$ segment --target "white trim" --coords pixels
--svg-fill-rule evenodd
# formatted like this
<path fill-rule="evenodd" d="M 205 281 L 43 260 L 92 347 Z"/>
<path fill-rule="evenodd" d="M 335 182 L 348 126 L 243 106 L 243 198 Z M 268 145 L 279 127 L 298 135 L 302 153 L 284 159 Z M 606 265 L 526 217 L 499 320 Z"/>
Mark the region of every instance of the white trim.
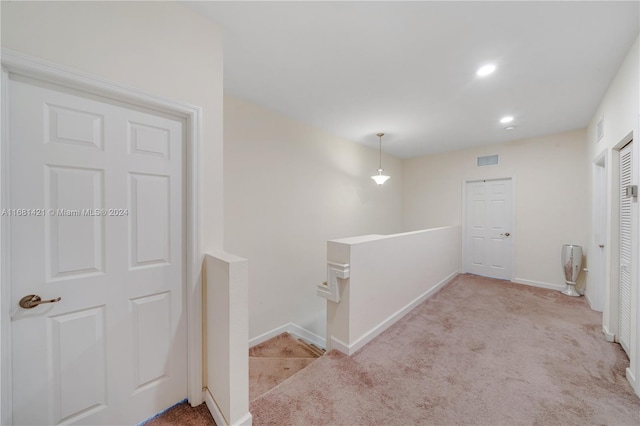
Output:
<path fill-rule="evenodd" d="M 216 425 L 223 426 L 252 426 L 252 416 L 250 412 L 248 412 L 232 425 L 229 425 L 229 423 L 222 414 L 221 410 L 220 410 L 208 389 L 205 388 L 202 393 L 203 393 L 203 399 L 207 406 L 215 421 Z"/>
<path fill-rule="evenodd" d="M 339 303 L 341 299 L 340 285 L 338 280 L 345 280 L 349 279 L 350 273 L 349 264 L 338 263 L 329 261 L 327 264 L 327 281 L 317 285 L 317 295 L 326 299 L 332 302 Z"/>
<path fill-rule="evenodd" d="M 203 392 L 203 398 L 214 420 L 216 425 L 229 425 L 228 421 L 224 416 L 219 408 L 216 403 L 208 388 L 204 388 L 202 394 Z"/>
<path fill-rule="evenodd" d="M 609 170 L 607 176 L 608 206 L 607 219 L 607 236 L 608 240 L 605 244 L 608 255 L 604 262 L 610 266 L 607 274 L 609 297 L 609 305 L 606 311 L 603 310 L 603 324 L 608 322 L 609 329 L 613 331 L 619 344 L 620 299 L 620 200 L 619 195 L 620 175 L 620 150 L 633 141 L 633 130 L 626 135 L 614 146 L 610 149 L 610 155 Z M 636 271 L 635 265 L 632 270 L 632 283 L 636 283 L 635 271 Z M 609 316 L 606 322 L 604 318 L 605 313 Z M 636 170 L 635 163 L 632 170 Z M 634 251 L 631 258 L 635 258 Z M 605 295 L 605 302 L 608 300 Z M 636 204 L 632 202 L 632 207 Z M 635 235 L 632 239 L 636 239 Z M 632 219 L 632 224 L 635 223 Z"/>
<path fill-rule="evenodd" d="M 250 348 L 266 341 L 278 335 L 288 331 L 287 329 L 290 323 L 288 323 L 269 331 L 264 333 L 249 340 L 249 346 Z"/>
<path fill-rule="evenodd" d="M 321 348 L 326 348 L 326 339 L 297 325 L 293 323 L 289 323 L 287 330 L 290 334 L 297 338 L 303 339 L 309 343 L 312 343 Z"/>
<path fill-rule="evenodd" d="M 342 353 L 349 355 L 352 355 L 355 351 L 356 350 L 352 351 L 351 350 L 348 344 L 335 337 L 331 337 L 331 346 L 332 350 L 337 350 Z"/>
<path fill-rule="evenodd" d="M 0 260 L 0 298 L 0 404 L 0 424 L 5 425 L 13 424 L 12 415 L 12 381 L 11 358 L 11 292 L 9 267 L 10 263 L 9 236 L 9 217 L 5 216 L 0 219 Z M 9 190 L 8 179 L 10 171 L 8 133 L 8 126 L 3 124 L 9 123 L 8 92 L 8 72 L 3 68 L 0 92 L 3 94 L 1 100 L 1 111 L 2 115 L 0 127 L 1 134 L 0 149 L 0 209 L 7 207 L 9 199 Z"/>
<path fill-rule="evenodd" d="M 187 396 L 192 406 L 202 404 L 202 289 L 201 276 L 202 254 L 200 239 L 200 207 L 199 202 L 200 158 L 202 111 L 200 107 L 163 97 L 64 66 L 46 61 L 3 48 L 0 53 L 3 74 L 17 74 L 109 99 L 156 110 L 186 119 L 186 167 L 185 171 L 186 198 L 187 202 L 185 215 L 186 223 L 186 259 L 185 263 L 186 281 L 185 293 L 187 309 L 188 357 L 188 387 Z M 10 287 L 4 274 L 9 263 L 8 256 L 2 256 L 2 299 L 10 301 L 11 297 L 6 297 L 6 288 Z M 0 341 L 4 341 L 6 328 L 12 326 L 5 324 L 7 318 L 6 307 L 3 302 L 0 331 L 2 335 Z M 10 364 L 11 350 L 2 344 L 1 351 L 3 369 L 6 363 Z M 2 394 L 2 417 L 10 399 Z M 2 178 L 2 184 L 7 186 L 6 173 Z M 4 385 L 6 372 L 2 371 Z M 2 202 L 6 201 L 4 191 Z"/>
<path fill-rule="evenodd" d="M 632 299 L 632 314 L 635 309 L 635 331 L 633 327 L 633 317 L 631 318 L 632 324 L 632 331 L 631 342 L 635 342 L 635 346 L 632 351 L 635 363 L 631 363 L 629 368 L 634 370 L 629 371 L 627 378 L 634 389 L 636 394 L 640 397 L 640 383 L 636 382 L 636 377 L 640 376 L 640 291 L 638 283 L 640 282 L 640 226 L 637 225 L 640 213 L 636 202 L 634 222 L 635 220 L 635 233 L 633 237 L 634 242 L 633 247 L 635 254 L 632 258 L 632 270 L 635 286 L 635 300 Z M 634 146 L 633 169 L 633 184 L 640 185 L 638 178 L 640 174 L 640 149 L 636 138 L 636 145 Z M 635 127 L 633 133 L 633 137 L 637 138 L 640 130 L 640 128 Z M 638 117 L 638 123 L 640 126 L 640 114 Z"/>
<path fill-rule="evenodd" d="M 202 275 L 203 253 L 200 238 L 200 149 L 202 136 L 202 109 L 198 107 L 194 111 L 187 123 L 189 132 L 187 136 L 186 193 L 186 218 L 187 222 L 186 231 L 186 259 L 185 263 L 187 284 L 186 292 L 187 308 L 188 372 L 188 398 L 192 407 L 199 405 L 203 402 L 201 397 L 203 386 L 203 344 Z"/>
<path fill-rule="evenodd" d="M 331 338 L 331 348 L 337 350 L 350 356 L 356 352 L 395 323 L 428 298 L 434 294 L 460 274 L 459 271 L 455 271 L 431 288 L 408 304 L 390 316 L 381 323 L 364 334 L 350 345 L 349 345 L 334 337 Z"/>
<path fill-rule="evenodd" d="M 326 348 L 326 339 L 295 324 L 290 322 L 249 340 L 249 347 L 252 347 L 264 342 L 276 336 L 286 332 L 297 338 L 302 339 L 310 343 L 312 343 L 321 348 Z"/>
<path fill-rule="evenodd" d="M 518 284 L 526 285 L 535 287 L 548 289 L 555 290 L 563 290 L 565 287 L 565 285 L 556 284 L 537 281 L 524 279 L 520 278 L 514 278 L 511 282 Z"/>
<path fill-rule="evenodd" d="M 190 119 L 197 115 L 201 108 L 196 106 L 144 91 L 131 86 L 105 79 L 95 75 L 76 70 L 72 68 L 29 56 L 6 48 L 1 48 L 0 55 L 2 65 L 9 73 L 22 75 L 38 80 L 100 96 L 109 99 L 126 102 L 147 108 L 151 108 Z"/>
<path fill-rule="evenodd" d="M 239 419 L 233 426 L 252 426 L 252 416 L 250 412 L 247 412 L 244 416 Z"/>
<path fill-rule="evenodd" d="M 615 335 L 609 331 L 609 330 L 606 326 L 602 326 L 602 331 L 605 337 L 605 340 L 608 342 L 614 343 L 615 341 Z"/>
<path fill-rule="evenodd" d="M 636 395 L 640 397 L 640 389 L 636 380 L 630 367 L 626 367 L 626 377 L 628 381 L 631 385 Z"/>
<path fill-rule="evenodd" d="M 461 243 L 460 247 L 461 251 L 460 256 L 460 273 L 465 274 L 469 272 L 466 269 L 466 259 L 467 255 L 466 242 L 466 189 L 468 180 L 463 178 L 461 189 L 461 209 L 460 214 L 461 232 L 460 239 Z"/>
<path fill-rule="evenodd" d="M 584 296 L 586 301 L 587 301 L 589 308 L 595 311 L 595 308 L 594 310 L 592 302 L 589 296 L 585 292 Z"/>

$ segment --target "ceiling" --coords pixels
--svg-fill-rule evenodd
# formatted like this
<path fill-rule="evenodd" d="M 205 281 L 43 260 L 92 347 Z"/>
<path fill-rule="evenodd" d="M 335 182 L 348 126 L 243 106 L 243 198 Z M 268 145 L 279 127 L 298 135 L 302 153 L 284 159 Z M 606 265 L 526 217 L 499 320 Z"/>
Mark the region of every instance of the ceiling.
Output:
<path fill-rule="evenodd" d="M 608 86 L 640 30 L 640 2 L 482 2 L 187 2 L 188 7 L 209 17 L 224 29 L 224 91 L 336 135 L 372 147 L 378 146 L 377 132 L 384 132 L 383 151 L 404 158 L 548 134 L 586 127 Z M 498 67 L 492 75 L 482 78 L 476 76 L 477 67 L 492 62 Z M 514 130 L 505 130 L 499 119 L 512 114 Z"/>

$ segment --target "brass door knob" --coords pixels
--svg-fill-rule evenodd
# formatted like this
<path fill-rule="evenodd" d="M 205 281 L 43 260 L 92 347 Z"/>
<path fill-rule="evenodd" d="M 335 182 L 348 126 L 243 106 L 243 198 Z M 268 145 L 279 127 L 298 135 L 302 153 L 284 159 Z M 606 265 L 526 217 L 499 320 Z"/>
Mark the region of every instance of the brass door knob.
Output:
<path fill-rule="evenodd" d="M 19 301 L 19 306 L 25 309 L 31 309 L 41 304 L 48 303 L 54 303 L 60 301 L 62 297 L 58 297 L 54 299 L 46 300 L 41 300 L 40 296 L 36 295 L 28 295 L 24 297 Z"/>

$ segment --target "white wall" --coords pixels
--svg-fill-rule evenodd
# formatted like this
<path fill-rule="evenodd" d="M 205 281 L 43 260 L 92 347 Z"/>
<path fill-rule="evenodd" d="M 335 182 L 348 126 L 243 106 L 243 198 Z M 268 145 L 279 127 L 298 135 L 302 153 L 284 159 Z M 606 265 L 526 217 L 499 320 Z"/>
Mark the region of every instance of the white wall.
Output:
<path fill-rule="evenodd" d="M 589 175 L 584 165 L 586 161 L 586 135 L 583 129 L 558 134 L 494 145 L 421 157 L 404 161 L 404 227 L 405 231 L 452 225 L 461 225 L 463 216 L 462 207 L 463 181 L 507 177 L 514 177 L 515 227 L 512 234 L 515 240 L 515 261 L 514 280 L 533 284 L 559 286 L 565 282 L 560 263 L 561 246 L 568 243 L 582 245 L 586 249 L 588 230 L 588 183 Z M 476 167 L 476 156 L 498 154 L 500 164 L 495 166 Z"/>
<path fill-rule="evenodd" d="M 608 333 L 616 334 L 618 330 L 617 300 L 618 273 L 617 269 L 619 242 L 617 181 L 619 181 L 616 163 L 618 159 L 616 148 L 634 138 L 634 165 L 635 169 L 633 179 L 635 184 L 640 183 L 640 146 L 638 137 L 640 114 L 640 36 L 634 43 L 594 114 L 587 130 L 588 155 L 584 166 L 592 170 L 594 160 L 604 153 L 607 166 L 607 184 L 608 194 L 605 201 L 607 214 L 607 239 L 605 245 L 606 266 L 604 288 L 605 299 L 603 313 L 603 328 Z M 630 345 L 630 365 L 631 381 L 637 394 L 640 395 L 640 386 L 637 382 L 640 378 L 640 310 L 640 292 L 638 288 L 639 266 L 640 262 L 638 244 L 640 238 L 638 222 L 638 201 L 633 204 L 634 223 L 636 224 L 635 253 L 632 275 L 632 298 L 635 302 L 632 307 L 632 335 Z M 604 131 L 602 139 L 598 142 L 596 137 L 597 123 L 604 118 Z M 596 244 L 593 229 L 590 223 L 589 241 L 591 245 Z"/>
<path fill-rule="evenodd" d="M 145 91 L 202 107 L 203 111 L 202 132 L 202 181 L 206 183 L 201 189 L 202 217 L 202 241 L 205 250 L 221 249 L 223 236 L 222 217 L 222 90 L 222 30 L 215 24 L 176 2 L 5 2 L 1 4 L 1 41 L 2 47 L 83 71 Z"/>
<path fill-rule="evenodd" d="M 328 243 L 328 261 L 349 266 L 349 277 L 341 281 L 339 286 L 342 298 L 339 302 L 327 301 L 327 342 L 330 349 L 336 349 L 346 354 L 351 355 L 373 339 L 457 275 L 460 269 L 461 245 L 460 225 L 385 236 L 375 235 L 333 240 Z"/>
<path fill-rule="evenodd" d="M 400 230 L 402 218 L 402 176 L 400 160 L 384 155 L 383 166 L 392 178 L 380 188 L 369 177 L 378 169 L 377 151 L 334 136 L 232 96 L 224 96 L 224 128 L 225 250 L 249 259 L 249 290 L 250 338 L 255 337 L 291 322 L 320 336 L 325 334 L 325 302 L 316 295 L 316 285 L 326 279 L 326 240 L 372 233 L 394 233 Z M 375 133 L 383 129 L 371 129 L 373 141 L 377 140 Z"/>

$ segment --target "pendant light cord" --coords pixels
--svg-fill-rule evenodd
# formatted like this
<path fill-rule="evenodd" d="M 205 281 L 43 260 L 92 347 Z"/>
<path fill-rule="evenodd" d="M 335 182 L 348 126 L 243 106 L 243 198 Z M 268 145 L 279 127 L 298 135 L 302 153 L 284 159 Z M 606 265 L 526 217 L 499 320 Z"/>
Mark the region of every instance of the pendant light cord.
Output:
<path fill-rule="evenodd" d="M 382 133 L 377 134 L 377 135 L 379 138 L 379 170 L 380 172 L 382 168 L 381 165 L 381 139 L 384 134 Z"/>

